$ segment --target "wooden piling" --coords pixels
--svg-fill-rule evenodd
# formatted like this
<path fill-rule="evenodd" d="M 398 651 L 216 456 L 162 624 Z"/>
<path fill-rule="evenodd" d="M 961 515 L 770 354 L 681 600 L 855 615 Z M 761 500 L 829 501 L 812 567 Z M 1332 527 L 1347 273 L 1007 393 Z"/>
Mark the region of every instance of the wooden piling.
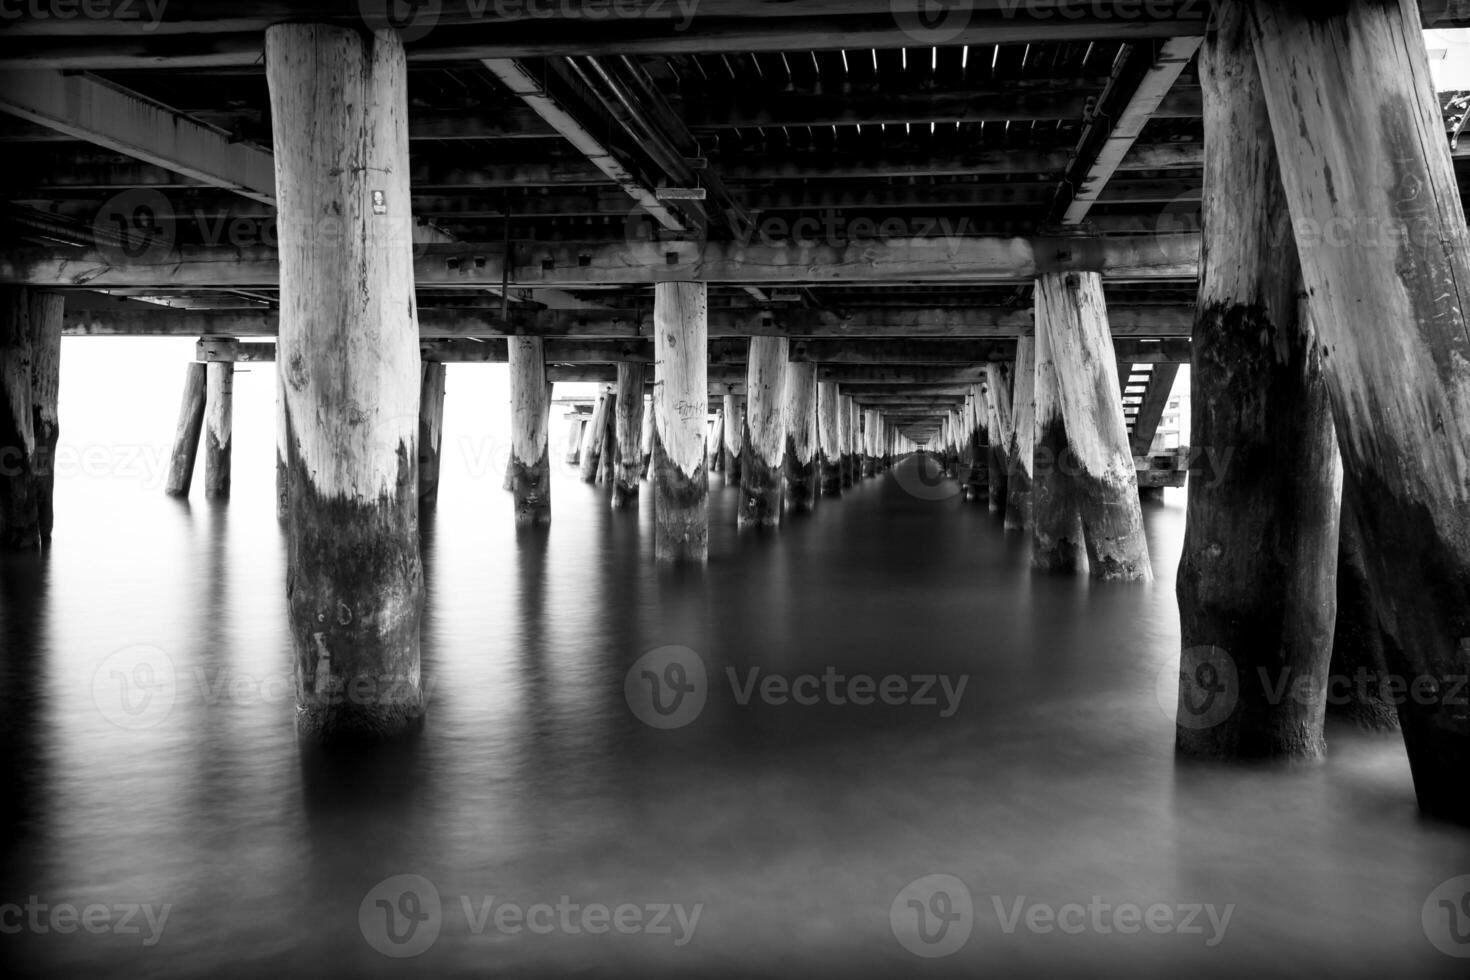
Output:
<path fill-rule="evenodd" d="M 56 454 L 59 441 L 59 412 L 60 364 L 64 309 L 63 293 L 33 290 L 29 292 L 30 322 L 32 337 L 32 377 L 31 392 L 35 449 L 33 468 L 36 490 L 37 522 L 43 545 L 51 540 L 54 524 L 54 497 Z"/>
<path fill-rule="evenodd" d="M 1339 551 L 1336 582 L 1336 618 L 1333 631 L 1329 676 L 1332 680 L 1326 709 L 1328 714 L 1343 718 L 1363 730 L 1377 732 L 1397 732 L 1400 726 L 1396 702 L 1405 692 L 1394 690 L 1384 655 L 1383 624 L 1375 607 L 1367 559 L 1353 501 L 1355 494 L 1345 485 L 1339 529 Z"/>
<path fill-rule="evenodd" d="M 186 366 L 184 387 L 165 491 L 169 495 L 187 498 L 190 492 L 206 410 L 207 365 L 201 362 L 191 362 Z"/>
<path fill-rule="evenodd" d="M 611 498 L 611 509 L 616 510 L 638 510 L 639 485 L 642 468 L 641 433 L 643 428 L 645 372 L 643 363 L 623 361 L 617 364 L 617 386 L 615 410 L 616 443 L 618 457 Z"/>
<path fill-rule="evenodd" d="M 1035 357 L 1036 365 L 1034 376 L 1035 446 L 1032 489 L 1033 537 L 1032 565 L 1034 569 L 1050 572 L 1075 572 L 1085 567 L 1086 556 L 1080 515 L 1072 481 L 1068 472 L 1070 452 L 1067 428 L 1063 415 L 1056 367 L 1052 359 L 1050 337 L 1052 331 L 1043 327 L 1043 320 L 1050 314 L 1038 288 L 1036 303 Z"/>
<path fill-rule="evenodd" d="M 1068 440 L 1063 477 L 1070 480 L 1081 517 L 1091 576 L 1108 580 L 1151 581 L 1153 576 L 1144 532 L 1135 469 L 1127 433 L 1100 275 L 1096 273 L 1045 273 L 1037 280 L 1037 306 L 1046 308 L 1046 316 L 1038 320 L 1038 331 L 1045 329 Z"/>
<path fill-rule="evenodd" d="M 817 390 L 821 493 L 825 496 L 840 496 L 842 487 L 841 470 L 841 398 L 837 382 L 819 382 Z"/>
<path fill-rule="evenodd" d="M 790 362 L 786 368 L 783 401 L 785 448 L 783 457 L 784 507 L 799 514 L 815 510 L 820 489 L 817 428 L 818 392 L 815 362 Z"/>
<path fill-rule="evenodd" d="M 640 448 L 642 463 L 641 475 L 644 480 L 648 479 L 653 447 L 653 442 L 655 422 L 651 397 L 645 396 L 644 401 L 642 431 L 640 442 Z"/>
<path fill-rule="evenodd" d="M 211 361 L 207 364 L 206 379 L 206 403 L 203 436 L 205 455 L 205 495 L 207 499 L 228 499 L 231 489 L 233 397 L 234 362 Z"/>
<path fill-rule="evenodd" d="M 580 449 L 587 421 L 586 417 L 579 415 L 574 415 L 568 419 L 565 462 L 570 465 L 578 465 L 580 460 Z"/>
<path fill-rule="evenodd" d="M 580 453 L 580 477 L 584 483 L 595 483 L 598 477 L 610 408 L 613 395 L 605 385 L 597 396 L 592 414 L 585 428 Z"/>
<path fill-rule="evenodd" d="M 1008 492 L 1009 451 L 1012 438 L 1013 426 L 1009 381 L 1001 364 L 991 363 L 986 365 L 987 378 L 984 387 L 987 399 L 988 471 L 988 488 L 990 509 L 1001 512 L 1005 511 Z"/>
<path fill-rule="evenodd" d="M 546 380 L 543 338 L 532 336 L 513 336 L 508 338 L 508 357 L 510 374 L 511 424 L 511 444 L 510 465 L 515 527 L 521 528 L 550 525 L 552 515 L 549 452 L 549 419 L 552 387 Z"/>
<path fill-rule="evenodd" d="M 289 608 L 296 653 L 299 735 L 313 742 L 383 738 L 414 730 L 422 723 L 419 638 L 424 584 L 418 538 L 417 449 L 421 364 L 413 275 L 405 58 L 400 38 L 392 30 L 368 34 L 349 27 L 282 22 L 266 29 L 265 68 L 269 88 L 279 223 L 280 297 L 278 355 L 284 404 L 289 503 L 287 516 Z"/>
<path fill-rule="evenodd" d="M 1017 341 L 1014 384 L 1012 437 L 1009 468 L 1005 527 L 1009 530 L 1028 530 L 1032 525 L 1032 471 L 1035 446 L 1035 349 L 1033 337 L 1020 337 Z"/>
<path fill-rule="evenodd" d="M 1348 483 L 1356 489 L 1374 604 L 1381 612 L 1388 669 L 1445 693 L 1470 674 L 1470 437 L 1470 335 L 1465 314 L 1470 307 L 1470 243 L 1439 102 L 1432 87 L 1417 5 L 1404 0 L 1347 0 L 1331 3 L 1252 2 L 1251 28 L 1317 335 L 1328 352 L 1327 379 Z M 1408 699 L 1399 713 L 1419 805 L 1430 814 L 1470 824 L 1470 715 L 1461 699 L 1442 695 Z"/>
<path fill-rule="evenodd" d="M 839 389 L 836 408 L 837 418 L 837 433 L 836 458 L 839 487 L 838 492 L 853 485 L 852 464 L 852 419 L 853 415 L 852 400 L 850 396 L 840 393 Z"/>
<path fill-rule="evenodd" d="M 1188 484 L 1188 518 L 1176 584 L 1181 624 L 1181 681 L 1176 747 L 1184 754 L 1214 758 L 1277 757 L 1311 761 L 1325 754 L 1323 720 L 1335 616 L 1340 470 L 1322 349 L 1311 336 L 1301 304 L 1299 265 L 1267 111 L 1242 6 L 1226 4 L 1218 10 L 1198 56 L 1204 105 L 1205 163 L 1203 217 L 1205 244 L 1193 332 L 1190 446 L 1201 452 Z M 1236 706 L 1228 715 L 1202 724 L 1197 676 L 1220 668 L 1218 650 L 1225 650 L 1235 671 Z M 1279 696 L 1277 686 L 1305 684 L 1312 696 Z"/>
<path fill-rule="evenodd" d="M 754 336 L 749 341 L 745 430 L 742 453 L 741 498 L 737 521 L 739 526 L 778 526 L 782 509 L 782 467 L 785 442 L 785 420 L 782 407 L 788 361 L 789 342 L 786 337 Z"/>
<path fill-rule="evenodd" d="M 722 401 L 719 407 L 714 408 L 712 417 L 710 421 L 706 446 L 707 466 L 708 472 L 718 472 L 722 469 L 721 450 L 723 443 L 725 420 Z"/>
<path fill-rule="evenodd" d="M 653 476 L 656 558 L 661 561 L 704 562 L 708 557 L 708 493 L 704 432 L 708 411 L 707 359 L 707 290 L 703 282 L 660 282 L 655 285 L 654 324 L 655 354 L 655 419 Z"/>
<path fill-rule="evenodd" d="M 439 490 L 444 404 L 446 389 L 446 365 L 441 362 L 424 361 L 421 365 L 420 407 L 418 437 L 418 493 L 420 508 L 432 508 L 436 505 Z"/>
<path fill-rule="evenodd" d="M 13 552 L 36 551 L 41 545 L 37 476 L 37 445 L 33 394 L 36 335 L 33 327 L 31 298 L 27 290 L 13 287 L 0 288 L 0 550 Z"/>
<path fill-rule="evenodd" d="M 617 431 L 618 395 L 616 388 L 609 393 L 605 412 L 604 431 L 601 443 L 601 454 L 598 466 L 597 481 L 610 488 L 614 487 L 620 456 Z"/>
<path fill-rule="evenodd" d="M 740 460 L 743 442 L 744 418 L 739 396 L 727 392 L 723 397 L 724 421 L 722 451 L 727 484 L 739 484 L 741 480 L 741 467 Z"/>

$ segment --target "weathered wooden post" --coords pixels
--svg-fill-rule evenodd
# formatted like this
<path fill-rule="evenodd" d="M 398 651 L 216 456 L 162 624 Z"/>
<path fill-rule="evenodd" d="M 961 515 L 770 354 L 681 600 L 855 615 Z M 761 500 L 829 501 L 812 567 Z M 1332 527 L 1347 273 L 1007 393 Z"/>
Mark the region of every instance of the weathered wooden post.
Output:
<path fill-rule="evenodd" d="M 421 363 L 420 404 L 418 439 L 418 492 L 420 507 L 434 507 L 437 503 L 440 475 L 444 404 L 446 389 L 446 366 L 443 362 L 425 361 Z"/>
<path fill-rule="evenodd" d="M 876 443 L 877 413 L 874 409 L 864 409 L 862 413 L 861 442 L 862 457 L 861 466 L 861 476 L 865 478 L 872 478 L 877 474 Z"/>
<path fill-rule="evenodd" d="M 17 552 L 38 550 L 41 545 L 39 506 L 39 471 L 34 390 L 37 337 L 33 317 L 32 300 L 28 290 L 14 287 L 0 288 L 0 550 Z"/>
<path fill-rule="evenodd" d="M 203 438 L 205 447 L 205 494 L 207 499 L 228 499 L 231 488 L 233 393 L 234 362 L 210 361 L 206 366 L 206 406 Z"/>
<path fill-rule="evenodd" d="M 1026 530 L 1032 526 L 1032 507 L 1031 496 L 1033 460 L 1035 448 L 1035 342 L 1033 337 L 1020 337 L 1017 341 L 1014 384 L 1012 435 L 1005 521 L 1005 528 L 1011 530 Z"/>
<path fill-rule="evenodd" d="M 298 731 L 304 739 L 323 741 L 385 738 L 421 725 L 420 647 L 423 577 L 419 550 L 416 465 L 421 365 L 413 279 L 405 61 L 401 41 L 392 30 L 369 34 L 343 27 L 286 22 L 265 31 L 265 66 L 270 98 L 279 221 L 280 301 L 278 360 L 284 401 L 289 497 L 287 520 L 289 605 L 297 659 Z"/>
<path fill-rule="evenodd" d="M 605 385 L 597 396 L 592 414 L 586 426 L 580 452 L 580 477 L 584 483 L 596 483 L 599 470 L 611 404 L 610 399 L 615 396 Z"/>
<path fill-rule="evenodd" d="M 519 528 L 551 524 L 551 506 L 549 447 L 549 418 L 552 388 L 546 380 L 543 339 L 538 336 L 518 336 L 507 337 L 510 380 L 511 419 L 510 489 L 513 495 L 514 523 Z"/>
<path fill-rule="evenodd" d="M 654 326 L 655 354 L 654 408 L 655 414 L 653 477 L 656 558 L 661 561 L 704 562 L 708 557 L 708 495 L 704 426 L 708 416 L 707 349 L 707 289 L 703 282 L 660 282 L 655 285 Z"/>
<path fill-rule="evenodd" d="M 1045 331 L 1049 356 L 1053 366 L 1068 442 L 1066 473 L 1081 517 L 1091 576 L 1101 579 L 1151 581 L 1152 576 L 1132 454 L 1128 439 L 1100 275 L 1096 273 L 1045 273 L 1037 280 L 1037 305 L 1046 307 L 1046 316 L 1038 320 L 1038 332 Z"/>
<path fill-rule="evenodd" d="M 1383 631 L 1379 610 L 1375 608 L 1363 538 L 1354 510 L 1352 488 L 1345 486 L 1339 528 L 1339 552 L 1337 570 L 1336 619 L 1332 636 L 1327 713 L 1347 719 L 1361 729 L 1380 732 L 1400 731 L 1400 724 L 1395 700 L 1406 693 L 1394 691 L 1384 656 Z"/>
<path fill-rule="evenodd" d="M 972 385 L 965 406 L 966 478 L 965 499 L 973 503 L 988 499 L 989 465 L 988 411 L 986 407 L 986 397 L 978 384 Z"/>
<path fill-rule="evenodd" d="M 743 442 L 744 428 L 743 410 L 738 395 L 727 392 L 723 397 L 723 407 L 725 423 L 723 429 L 724 433 L 722 448 L 727 483 L 739 483 L 741 479 L 741 467 L 740 460 Z"/>
<path fill-rule="evenodd" d="M 818 419 L 821 477 L 821 493 L 826 496 L 840 496 L 842 487 L 841 470 L 841 398 L 837 382 L 818 382 Z"/>
<path fill-rule="evenodd" d="M 819 462 L 817 452 L 817 406 L 818 394 L 815 362 L 791 362 L 786 365 L 783 402 L 785 441 L 783 467 L 785 483 L 784 504 L 788 510 L 799 513 L 812 511 L 816 507 L 820 486 Z"/>
<path fill-rule="evenodd" d="M 852 461 L 852 401 L 850 396 L 841 393 L 839 389 L 836 400 L 836 408 L 837 439 L 835 452 L 839 495 L 842 489 L 851 487 L 853 483 L 851 467 Z"/>
<path fill-rule="evenodd" d="M 1035 449 L 1033 463 L 1032 505 L 1034 534 L 1032 558 L 1033 569 L 1052 572 L 1075 572 L 1085 567 L 1086 559 L 1080 515 L 1069 470 L 1073 467 L 1066 425 L 1063 415 L 1056 368 L 1051 355 L 1049 330 L 1043 328 L 1043 321 L 1050 313 L 1038 287 L 1035 304 L 1035 370 L 1034 375 Z"/>
<path fill-rule="evenodd" d="M 1008 492 L 1009 450 L 1013 435 L 1013 423 L 1009 383 L 1002 364 L 990 363 L 986 365 L 986 381 L 984 387 L 987 396 L 988 472 L 990 509 L 1000 511 L 1005 511 Z"/>
<path fill-rule="evenodd" d="M 605 430 L 602 441 L 602 455 L 599 463 L 597 480 L 610 488 L 614 486 L 620 457 L 617 428 L 618 402 L 618 395 L 615 387 L 610 394 L 606 409 Z"/>
<path fill-rule="evenodd" d="M 786 437 L 782 405 L 788 361 L 789 342 L 786 337 L 754 336 L 749 341 L 744 445 L 741 456 L 741 498 L 737 521 L 739 526 L 778 526 L 782 509 L 782 482 L 781 473 Z"/>
<path fill-rule="evenodd" d="M 611 501 L 612 510 L 638 510 L 640 476 L 642 471 L 641 436 L 644 412 L 645 369 L 643 363 L 624 361 L 617 364 L 617 387 L 615 411 L 616 425 L 616 441 L 618 456 Z"/>
<path fill-rule="evenodd" d="M 275 405 L 276 437 L 275 441 L 276 453 L 276 515 L 279 521 L 285 521 L 289 508 L 289 486 L 286 443 L 287 437 L 286 414 L 283 377 L 285 367 L 278 359 L 276 363 L 276 392 Z"/>
<path fill-rule="evenodd" d="M 186 367 L 184 388 L 165 490 L 170 496 L 189 497 L 206 408 L 207 366 L 201 362 L 190 362 Z"/>
<path fill-rule="evenodd" d="M 565 462 L 570 465 L 577 465 L 580 460 L 580 449 L 583 438 L 586 419 L 579 414 L 570 414 L 568 418 L 566 451 Z"/>
<path fill-rule="evenodd" d="M 1405 0 L 1343 0 L 1330 4 L 1281 0 L 1252 3 L 1251 29 L 1313 316 L 1313 327 L 1327 353 L 1327 377 L 1347 483 L 1354 488 L 1375 604 L 1381 612 L 1387 668 L 1402 678 L 1426 679 L 1441 696 L 1409 698 L 1400 708 L 1400 719 L 1420 807 L 1429 814 L 1470 823 L 1470 710 L 1447 692 L 1470 672 L 1470 385 L 1470 333 L 1467 329 L 1470 242 L 1438 100 L 1433 92 L 1417 6 Z"/>
<path fill-rule="evenodd" d="M 709 472 L 716 472 L 722 470 L 721 451 L 724 439 L 725 418 L 722 401 L 719 407 L 715 408 L 709 424 L 706 446 L 707 465 Z"/>
<path fill-rule="evenodd" d="M 31 290 L 29 294 L 30 326 L 32 334 L 32 360 L 31 393 L 35 447 L 33 470 L 35 475 L 37 518 L 42 545 L 51 540 L 54 524 L 54 497 L 56 454 L 59 441 L 59 412 L 60 362 L 64 307 L 63 293 Z"/>
<path fill-rule="evenodd" d="M 1318 758 L 1325 753 L 1323 723 L 1335 614 L 1340 481 L 1336 438 L 1324 374 L 1324 352 L 1311 336 L 1299 298 L 1299 265 L 1265 103 L 1242 5 L 1218 7 L 1199 54 L 1205 142 L 1202 267 L 1192 340 L 1190 447 L 1201 451 L 1203 467 L 1188 480 L 1188 519 L 1176 585 L 1181 621 L 1181 683 L 1176 743 L 1180 752 L 1194 756 Z M 1236 707 L 1222 718 L 1202 717 L 1195 710 L 1208 696 L 1195 678 L 1232 667 Z"/>
<path fill-rule="evenodd" d="M 651 396 L 645 396 L 643 412 L 642 432 L 640 440 L 640 448 L 642 463 L 641 476 L 644 480 L 648 478 L 653 449 L 654 426 L 655 426 L 653 406 Z"/>

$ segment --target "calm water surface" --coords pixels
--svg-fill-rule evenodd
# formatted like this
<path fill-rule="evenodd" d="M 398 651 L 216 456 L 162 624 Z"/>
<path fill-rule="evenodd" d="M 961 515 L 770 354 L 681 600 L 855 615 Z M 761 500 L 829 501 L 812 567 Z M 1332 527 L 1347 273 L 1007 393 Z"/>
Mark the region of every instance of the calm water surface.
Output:
<path fill-rule="evenodd" d="M 1434 950 L 1420 925 L 1425 897 L 1445 878 L 1470 872 L 1470 834 L 1418 819 L 1399 740 L 1332 730 L 1330 760 L 1308 769 L 1219 769 L 1176 766 L 1156 680 L 1177 662 L 1177 614 L 1172 584 L 1183 531 L 1182 493 L 1145 509 L 1159 582 L 1149 587 L 1106 587 L 1030 573 L 1027 545 L 957 498 L 920 500 L 889 474 L 773 534 L 736 535 L 734 492 L 713 479 L 711 561 L 704 571 L 661 571 L 651 560 L 651 514 L 611 515 L 603 492 L 559 471 L 550 534 L 517 537 L 496 473 L 446 484 L 436 518 L 424 528 L 427 587 L 423 661 L 431 699 L 424 736 L 411 748 L 358 759 L 305 764 L 293 736 L 282 539 L 271 509 L 269 466 L 237 465 L 237 494 L 229 506 L 169 501 L 154 489 L 70 480 L 58 489 L 59 533 L 48 560 L 0 564 L 0 702 L 5 792 L 0 902 L 171 906 L 161 936 L 23 931 L 0 939 L 9 975 L 117 977 L 392 976 L 1066 976 L 1462 976 L 1463 964 Z M 968 677 L 952 717 L 936 706 L 739 704 L 725 673 L 821 674 L 830 666 L 845 674 Z M 672 935 L 476 932 L 460 901 L 485 902 L 703 906 L 691 939 L 679 947 Z M 1002 924 L 1021 897 L 1028 903 L 1234 904 L 1222 942 L 1209 935 L 1032 932 Z M 696 650 L 712 678 L 707 706 L 688 727 L 660 732 L 634 718 L 624 697 L 624 676 L 638 656 L 668 644 Z M 909 881 L 938 872 L 961 880 L 974 898 L 974 932 L 946 959 L 916 959 L 894 938 L 889 906 Z M 416 959 L 387 959 L 365 941 L 358 908 L 375 884 L 400 873 L 428 878 L 443 901 L 438 941 Z M 173 704 L 142 727 L 121 727 L 113 670 L 143 646 L 173 681 Z"/>

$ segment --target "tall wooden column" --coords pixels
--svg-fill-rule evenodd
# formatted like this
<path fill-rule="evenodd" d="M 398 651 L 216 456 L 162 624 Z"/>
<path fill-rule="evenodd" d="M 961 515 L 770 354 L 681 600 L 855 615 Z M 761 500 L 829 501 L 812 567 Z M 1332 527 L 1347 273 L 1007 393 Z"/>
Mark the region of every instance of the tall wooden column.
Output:
<path fill-rule="evenodd" d="M 1034 541 L 1033 539 L 1032 567 L 1042 571 L 1077 572 L 1087 564 L 1079 509 L 1069 471 L 1072 467 L 1067 428 L 1063 415 L 1056 367 L 1052 357 L 1050 338 L 1053 331 L 1043 327 L 1043 321 L 1052 314 L 1038 287 L 1036 297 L 1035 362 L 1034 385 L 1035 437 L 1032 495 Z"/>
<path fill-rule="evenodd" d="M 191 362 L 186 365 L 185 380 L 165 491 L 168 495 L 187 498 L 190 493 L 205 416 L 207 383 L 207 365 L 201 362 Z"/>
<path fill-rule="evenodd" d="M 640 440 L 640 448 L 642 464 L 641 475 L 644 480 L 648 478 L 653 449 L 653 442 L 655 422 L 651 396 L 645 395 L 642 419 L 642 432 Z"/>
<path fill-rule="evenodd" d="M 39 550 L 41 543 L 37 449 L 34 404 L 34 366 L 37 338 L 33 323 L 31 297 L 27 290 L 14 287 L 0 288 L 0 550 L 16 552 Z"/>
<path fill-rule="evenodd" d="M 446 376 L 446 366 L 443 362 L 424 361 L 421 366 L 421 387 L 418 444 L 418 489 L 420 508 L 436 506 L 439 489 Z"/>
<path fill-rule="evenodd" d="M 985 396 L 979 385 L 972 385 L 965 406 L 965 470 L 966 476 L 965 499 L 977 503 L 988 498 L 989 466 L 988 410 Z"/>
<path fill-rule="evenodd" d="M 614 394 L 605 387 L 596 398 L 593 413 L 584 430 L 583 440 L 580 452 L 580 476 L 583 482 L 595 483 L 597 479 L 607 430 L 607 424 Z"/>
<path fill-rule="evenodd" d="M 837 382 L 819 382 L 817 395 L 818 405 L 818 427 L 822 494 L 828 496 L 840 496 L 842 487 L 841 470 L 841 447 L 840 440 L 841 398 Z"/>
<path fill-rule="evenodd" d="M 1344 0 L 1331 4 L 1280 1 L 1251 3 L 1253 38 L 1315 326 L 1327 354 L 1327 379 L 1343 456 L 1344 480 L 1356 494 L 1374 600 L 1382 615 L 1388 669 L 1406 679 L 1427 678 L 1442 693 L 1470 673 L 1470 417 L 1470 330 L 1470 242 L 1439 104 L 1432 87 L 1417 6 L 1407 0 Z M 1444 696 L 1408 698 L 1399 713 L 1420 807 L 1433 815 L 1470 823 L 1470 710 Z"/>
<path fill-rule="evenodd" d="M 1008 381 L 1002 364 L 991 363 L 986 365 L 986 379 L 985 388 L 988 406 L 987 426 L 989 447 L 988 460 L 989 497 L 991 510 L 1002 511 L 1007 507 L 1009 455 L 1013 426 L 1011 401 Z"/>
<path fill-rule="evenodd" d="M 723 429 L 724 434 L 722 448 L 727 483 L 739 483 L 741 479 L 741 466 L 740 461 L 743 443 L 744 429 L 743 409 L 740 404 L 740 396 L 727 392 L 723 397 L 723 409 L 725 423 Z"/>
<path fill-rule="evenodd" d="M 1181 686 L 1176 745 L 1185 754 L 1212 757 L 1267 756 L 1314 759 L 1324 754 L 1323 719 L 1335 614 L 1340 472 L 1322 348 L 1311 337 L 1299 299 L 1299 266 L 1273 140 L 1243 7 L 1229 4 L 1219 7 L 1198 57 L 1204 96 L 1205 173 L 1203 266 L 1192 337 L 1190 446 L 1216 450 L 1188 480 L 1188 518 L 1176 586 L 1181 620 Z M 1221 669 L 1219 649 L 1233 661 L 1237 705 L 1225 718 L 1202 717 L 1193 709 L 1207 698 L 1195 679 Z M 1279 697 L 1275 684 L 1309 684 L 1314 696 Z M 1218 449 L 1233 451 L 1222 464 Z"/>
<path fill-rule="evenodd" d="M 872 409 L 865 409 L 862 413 L 862 426 L 860 442 L 862 451 L 861 474 L 864 478 L 870 478 L 876 475 L 878 471 L 876 455 L 876 448 L 877 411 Z"/>
<path fill-rule="evenodd" d="M 586 416 L 574 415 L 568 419 L 565 462 L 570 465 L 578 465 L 580 460 L 580 450 L 586 424 Z"/>
<path fill-rule="evenodd" d="M 836 400 L 836 421 L 837 427 L 836 460 L 839 494 L 841 489 L 851 487 L 853 482 L 851 468 L 852 454 L 851 450 L 852 430 L 852 403 L 850 395 L 841 394 L 839 389 Z"/>
<path fill-rule="evenodd" d="M 638 506 L 640 477 L 642 470 L 641 438 L 644 410 L 645 368 L 641 362 L 624 362 L 617 364 L 616 423 L 616 440 L 618 456 L 611 501 L 612 510 L 636 510 Z"/>
<path fill-rule="evenodd" d="M 549 418 L 551 399 L 551 386 L 546 380 L 543 339 L 531 336 L 512 336 L 507 338 L 510 375 L 511 427 L 510 488 L 513 496 L 514 522 L 517 527 L 548 525 L 551 521 L 551 502 L 549 448 Z"/>
<path fill-rule="evenodd" d="M 1035 342 L 1033 337 L 1019 337 L 1017 343 L 1014 376 L 1013 419 L 1005 521 L 1006 530 L 1026 530 L 1032 526 L 1032 503 L 1031 496 L 1033 460 L 1035 445 Z"/>
<path fill-rule="evenodd" d="M 721 459 L 721 453 L 725 424 L 725 419 L 722 401 L 713 411 L 713 416 L 709 423 L 706 445 L 707 468 L 709 472 L 716 472 L 722 468 Z"/>
<path fill-rule="evenodd" d="M 50 542 L 54 525 L 54 495 L 56 454 L 59 441 L 59 401 L 61 344 L 64 310 L 64 295 L 58 292 L 29 291 L 31 331 L 33 336 L 31 393 L 33 410 L 37 520 L 42 544 Z"/>
<path fill-rule="evenodd" d="M 287 514 L 289 605 L 297 659 L 298 731 L 305 740 L 377 739 L 417 728 L 421 721 L 420 646 L 423 576 L 419 550 L 416 465 L 421 366 L 413 279 L 405 61 L 401 41 L 392 30 L 367 34 L 345 27 L 293 23 L 270 26 L 265 41 L 279 217 L 280 307 L 278 357 L 284 403 L 289 502 Z"/>
<path fill-rule="evenodd" d="M 1152 581 L 1152 571 L 1145 538 L 1135 469 L 1128 439 L 1100 275 L 1096 273 L 1046 273 L 1037 280 L 1037 304 L 1048 309 L 1037 330 L 1046 330 L 1049 354 L 1059 386 L 1059 398 L 1065 419 L 1069 449 L 1066 458 L 1082 523 L 1091 576 L 1102 579 Z"/>
<path fill-rule="evenodd" d="M 782 485 L 781 470 L 786 437 L 782 404 L 788 360 L 789 343 L 786 337 L 754 336 L 749 342 L 744 448 L 742 452 L 741 497 L 738 518 L 738 526 L 775 526 L 779 524 L 782 507 Z"/>
<path fill-rule="evenodd" d="M 818 452 L 818 393 L 815 362 L 791 362 L 786 367 L 783 403 L 786 436 L 783 468 L 785 483 L 785 507 L 797 513 L 815 510 L 820 488 Z"/>
<path fill-rule="evenodd" d="M 655 285 L 654 329 L 655 349 L 655 419 L 653 476 L 656 558 L 663 561 L 705 562 L 708 556 L 708 489 L 705 459 L 705 423 L 708 415 L 707 350 L 707 292 L 704 282 L 660 282 Z"/>
<path fill-rule="evenodd" d="M 207 364 L 206 383 L 206 405 L 203 437 L 205 452 L 205 494 L 207 499 L 228 499 L 231 489 L 233 395 L 234 363 L 213 361 Z"/>

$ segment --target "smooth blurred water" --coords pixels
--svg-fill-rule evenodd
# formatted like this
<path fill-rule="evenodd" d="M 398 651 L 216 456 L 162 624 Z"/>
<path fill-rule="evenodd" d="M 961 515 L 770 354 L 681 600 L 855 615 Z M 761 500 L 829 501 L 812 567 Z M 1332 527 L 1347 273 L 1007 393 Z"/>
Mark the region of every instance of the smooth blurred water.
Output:
<path fill-rule="evenodd" d="M 550 534 L 516 536 L 497 465 L 464 465 L 476 456 L 453 414 L 446 444 L 461 447 L 423 537 L 428 593 L 422 658 L 431 696 L 424 736 L 409 748 L 308 766 L 294 740 L 280 532 L 273 515 L 266 408 L 262 436 L 237 450 L 235 500 L 225 505 L 170 501 L 144 480 L 72 477 L 59 486 L 56 546 L 46 560 L 0 563 L 0 723 L 5 787 L 0 902 L 171 905 L 162 936 L 23 931 L 0 935 L 0 972 L 10 975 L 117 977 L 1014 975 L 1239 976 L 1463 976 L 1463 964 L 1434 949 L 1420 924 L 1426 897 L 1445 879 L 1470 872 L 1470 833 L 1419 819 L 1400 742 L 1333 729 L 1327 763 L 1296 769 L 1179 766 L 1172 755 L 1173 720 L 1155 691 L 1177 662 L 1177 615 L 1172 585 L 1183 529 L 1182 493 L 1145 509 L 1158 580 L 1153 586 L 1107 586 L 1031 574 L 1025 542 L 952 494 L 908 491 L 890 474 L 770 534 L 736 534 L 734 491 L 713 480 L 709 568 L 662 570 L 651 561 L 651 514 L 612 515 L 604 493 L 558 466 Z M 968 677 L 952 717 L 931 706 L 737 704 L 725 668 L 746 671 Z M 1224 941 L 1207 947 L 1205 935 L 1005 932 L 995 909 L 1025 902 L 1234 903 Z M 517 903 L 702 904 L 691 941 L 677 947 L 671 935 L 474 932 L 459 899 Z M 642 654 L 670 644 L 695 650 L 712 678 L 705 710 L 687 727 L 658 731 L 635 718 L 623 694 L 626 671 Z M 938 872 L 959 878 L 974 898 L 975 926 L 965 946 L 946 959 L 916 959 L 896 940 L 889 908 L 908 882 Z M 415 959 L 385 958 L 364 939 L 358 906 L 380 880 L 405 873 L 429 879 L 444 903 L 439 939 Z M 173 707 L 122 728 L 109 671 L 141 645 L 173 673 Z"/>

